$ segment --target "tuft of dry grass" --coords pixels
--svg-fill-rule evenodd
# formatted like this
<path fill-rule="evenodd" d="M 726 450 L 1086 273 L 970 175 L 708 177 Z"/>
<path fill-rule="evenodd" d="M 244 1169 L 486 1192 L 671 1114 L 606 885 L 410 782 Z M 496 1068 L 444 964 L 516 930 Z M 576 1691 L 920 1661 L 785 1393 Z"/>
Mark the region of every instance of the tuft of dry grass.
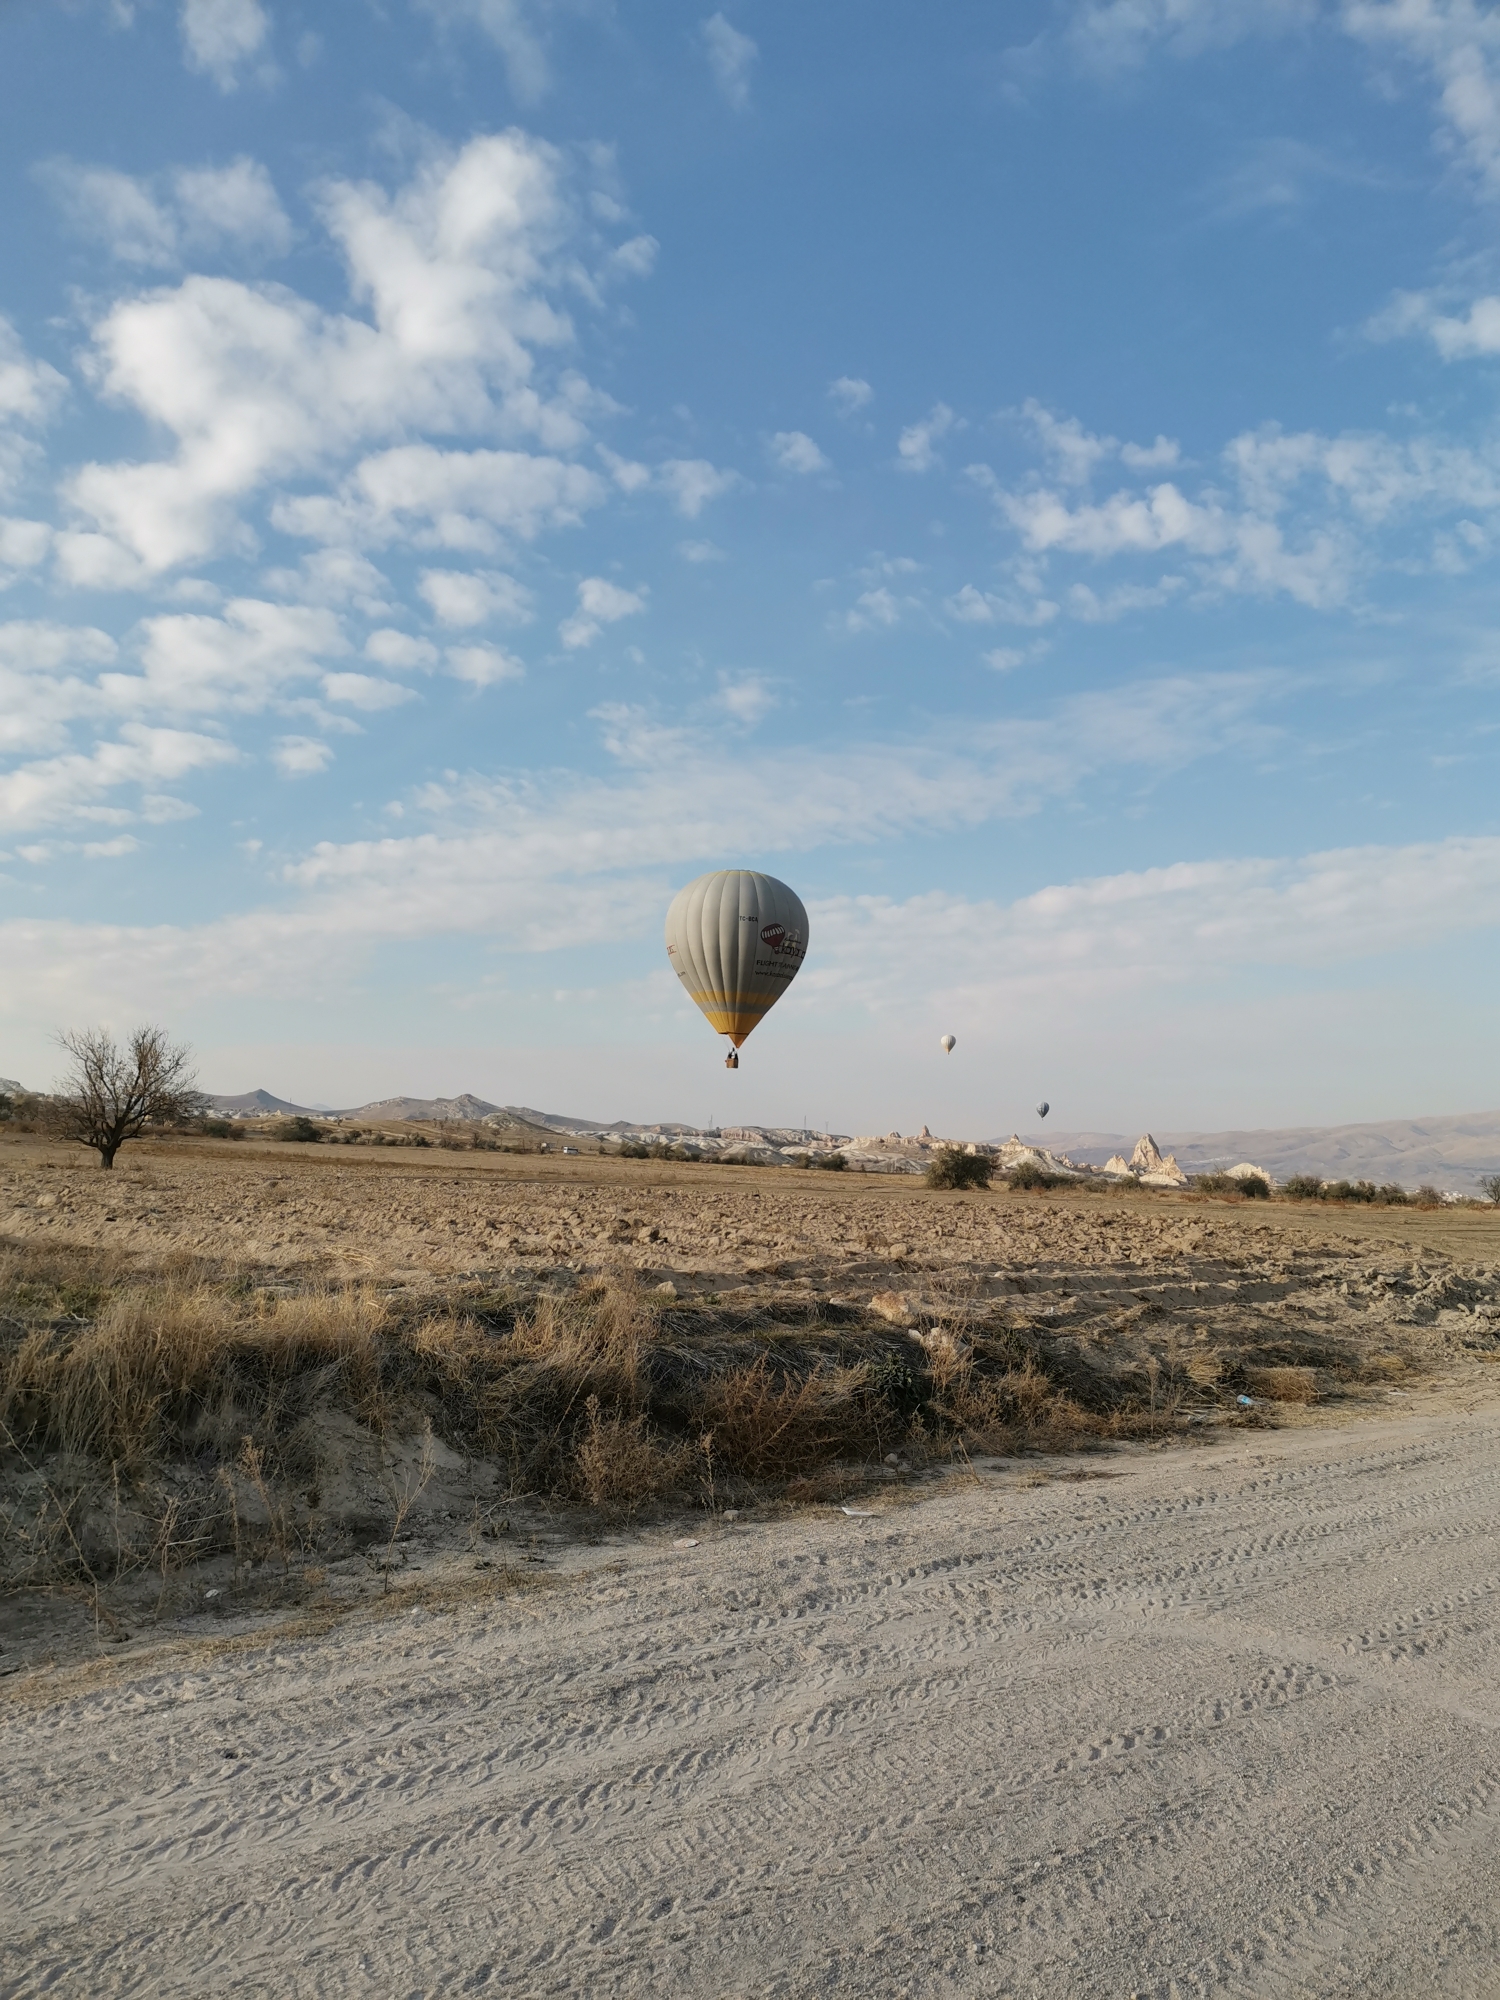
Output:
<path fill-rule="evenodd" d="M 1317 1372 L 1309 1366 L 1282 1366 L 1247 1367 L 1244 1372 L 1248 1394 L 1269 1401 L 1296 1404 L 1310 1404 L 1318 1398 Z"/>

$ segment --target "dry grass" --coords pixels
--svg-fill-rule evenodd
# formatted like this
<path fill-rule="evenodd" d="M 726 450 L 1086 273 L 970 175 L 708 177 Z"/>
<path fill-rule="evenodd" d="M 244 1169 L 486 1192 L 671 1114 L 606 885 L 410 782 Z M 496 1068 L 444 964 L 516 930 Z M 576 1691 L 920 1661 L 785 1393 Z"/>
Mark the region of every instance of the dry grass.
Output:
<path fill-rule="evenodd" d="M 14 1249 L 0 1257 L 0 1535 L 8 1581 L 173 1571 L 208 1553 L 232 1552 L 237 1577 L 260 1563 L 288 1576 L 346 1533 L 364 1546 L 390 1544 L 428 1478 L 409 1456 L 420 1436 L 498 1473 L 492 1491 L 581 1503 L 616 1515 L 671 1498 L 710 1505 L 755 1494 L 815 1495 L 866 1476 L 892 1452 L 915 1464 L 976 1450 L 1070 1449 L 1107 1436 L 1154 1434 L 1173 1425 L 1192 1377 L 1154 1359 L 1112 1387 L 1059 1371 L 1044 1341 L 1001 1330 L 971 1275 L 931 1271 L 921 1325 L 781 1323 L 731 1308 L 665 1308 L 628 1267 L 571 1291 L 521 1300 L 462 1285 L 420 1298 L 362 1283 L 274 1287 L 186 1256 L 148 1268 L 88 1253 Z M 335 1433 L 348 1463 L 350 1431 L 366 1442 L 365 1521 L 330 1509 L 327 1496 Z M 1250 1370 L 1250 1392 L 1268 1400 L 1308 1401 L 1317 1393 L 1311 1368 Z"/>
<path fill-rule="evenodd" d="M 1248 1394 L 1269 1401 L 1293 1404 L 1310 1404 L 1317 1400 L 1318 1386 L 1316 1370 L 1305 1366 L 1246 1367 L 1244 1373 Z"/>

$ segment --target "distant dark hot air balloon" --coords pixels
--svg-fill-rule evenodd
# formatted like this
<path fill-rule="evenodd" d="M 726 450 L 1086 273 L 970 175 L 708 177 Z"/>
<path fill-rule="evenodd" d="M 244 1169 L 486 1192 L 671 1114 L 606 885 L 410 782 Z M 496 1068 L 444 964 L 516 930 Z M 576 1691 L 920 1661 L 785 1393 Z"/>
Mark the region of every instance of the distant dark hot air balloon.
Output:
<path fill-rule="evenodd" d="M 1042 1100 L 1035 1107 L 1037 1115 L 1041 1118 L 1045 1119 L 1050 1109 L 1050 1105 L 1047 1100 Z"/>

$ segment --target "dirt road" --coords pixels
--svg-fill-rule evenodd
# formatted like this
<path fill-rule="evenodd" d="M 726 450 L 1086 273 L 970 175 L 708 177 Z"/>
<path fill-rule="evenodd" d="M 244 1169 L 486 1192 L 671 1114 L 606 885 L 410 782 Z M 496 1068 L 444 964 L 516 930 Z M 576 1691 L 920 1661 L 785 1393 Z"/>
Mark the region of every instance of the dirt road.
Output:
<path fill-rule="evenodd" d="M 1027 1485 L 1015 1466 L 863 1519 L 832 1510 L 754 1528 L 703 1525 L 694 1548 L 657 1541 L 590 1553 L 553 1589 L 366 1622 L 252 1651 L 204 1648 L 55 1685 L 15 1682 L 0 1725 L 7 1807 L 0 1844 L 0 1994 L 844 1995 L 1493 1995 L 1500 1990 L 1500 1410 L 1492 1403 L 1334 1429 L 1247 1436 L 1189 1452 L 1112 1454 L 1084 1478 Z"/>

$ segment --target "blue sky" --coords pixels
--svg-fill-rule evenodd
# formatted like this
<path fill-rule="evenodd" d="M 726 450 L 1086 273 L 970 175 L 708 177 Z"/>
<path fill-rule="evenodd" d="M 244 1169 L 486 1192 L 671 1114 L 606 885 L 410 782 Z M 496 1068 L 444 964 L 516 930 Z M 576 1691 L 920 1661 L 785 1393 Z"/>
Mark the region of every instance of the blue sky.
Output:
<path fill-rule="evenodd" d="M 311 10 L 268 0 L 6 0 L 0 40 L 0 1073 L 45 1082 L 59 1025 L 159 1018 L 196 1045 L 205 1083 L 330 1101 L 459 1089 L 593 1115 L 829 1121 L 844 1129 L 1008 1130 L 1045 1094 L 1065 1128 L 1319 1122 L 1500 1103 L 1495 585 L 1500 459 L 1493 393 L 1500 346 L 1500 13 L 1454 0 L 1106 0 L 1106 4 L 610 6 L 603 0 L 343 0 Z M 763 866 L 797 887 L 812 917 L 808 964 L 731 1079 L 664 962 L 661 914 L 693 873 Z"/>

